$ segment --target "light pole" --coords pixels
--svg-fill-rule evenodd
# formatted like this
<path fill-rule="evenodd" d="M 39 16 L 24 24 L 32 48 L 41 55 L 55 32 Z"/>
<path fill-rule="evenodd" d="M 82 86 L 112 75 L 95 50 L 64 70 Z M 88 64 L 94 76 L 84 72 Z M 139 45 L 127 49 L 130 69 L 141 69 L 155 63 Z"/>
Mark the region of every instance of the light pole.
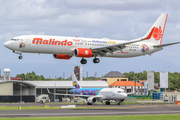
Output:
<path fill-rule="evenodd" d="M 22 81 L 21 79 L 20 88 L 20 101 L 22 104 Z"/>
<path fill-rule="evenodd" d="M 135 96 L 136 94 L 136 83 L 137 77 L 138 76 L 134 75 L 135 87 Z"/>
<path fill-rule="evenodd" d="M 168 71 L 168 84 L 169 85 L 168 88 L 169 88 L 169 92 L 170 92 L 170 79 L 169 79 L 169 76 L 170 76 L 170 66 L 169 66 L 169 71 Z M 166 90 L 166 89 L 165 89 Z M 165 92 L 166 92 L 166 91 Z"/>

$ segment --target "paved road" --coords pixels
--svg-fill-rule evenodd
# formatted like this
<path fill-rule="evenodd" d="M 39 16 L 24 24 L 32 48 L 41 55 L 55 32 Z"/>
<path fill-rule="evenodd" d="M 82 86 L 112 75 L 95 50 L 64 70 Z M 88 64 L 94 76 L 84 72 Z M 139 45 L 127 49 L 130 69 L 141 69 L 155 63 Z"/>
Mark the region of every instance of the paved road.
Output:
<path fill-rule="evenodd" d="M 162 105 L 154 106 L 156 105 L 150 106 L 152 105 L 137 106 L 137 105 L 132 107 L 132 109 L 130 105 L 126 108 L 116 109 L 66 109 L 48 110 L 0 110 L 0 117 L 52 117 L 71 116 L 98 116 L 117 115 L 141 115 L 158 114 L 180 114 L 180 105 Z"/>

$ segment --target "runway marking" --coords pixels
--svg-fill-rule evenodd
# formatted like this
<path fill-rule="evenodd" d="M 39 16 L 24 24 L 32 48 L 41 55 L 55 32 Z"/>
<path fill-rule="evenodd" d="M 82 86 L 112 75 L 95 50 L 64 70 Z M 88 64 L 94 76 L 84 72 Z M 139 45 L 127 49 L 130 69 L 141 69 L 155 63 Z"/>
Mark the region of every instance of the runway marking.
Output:
<path fill-rule="evenodd" d="M 112 115 L 117 114 L 115 115 L 119 114 L 120 115 L 125 114 L 129 115 L 128 114 L 132 115 L 130 114 L 163 114 L 172 113 L 170 114 L 175 113 L 180 113 L 180 111 L 155 111 L 153 112 L 109 112 L 103 113 L 105 112 L 101 113 L 96 113 L 98 112 L 94 113 L 49 113 L 51 114 L 46 113 L 42 114 L 44 113 L 37 114 L 39 113 L 35 114 L 0 114 L 0 116 L 62 116 L 60 115 L 64 116 L 69 115 L 67 116 L 72 115 L 82 115 L 80 116 L 85 115 Z"/>

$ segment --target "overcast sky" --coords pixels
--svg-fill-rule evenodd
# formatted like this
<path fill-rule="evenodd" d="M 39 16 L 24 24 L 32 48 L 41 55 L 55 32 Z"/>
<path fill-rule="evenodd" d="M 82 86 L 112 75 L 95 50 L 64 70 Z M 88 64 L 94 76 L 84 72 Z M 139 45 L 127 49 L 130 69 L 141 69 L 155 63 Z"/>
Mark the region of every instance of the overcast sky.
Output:
<path fill-rule="evenodd" d="M 18 54 L 11 53 L 12 51 L 4 47 L 4 43 L 13 37 L 21 35 L 29 35 L 33 34 L 38 35 L 45 35 L 68 36 L 74 37 L 75 36 L 81 37 L 104 38 L 124 40 L 130 40 L 141 37 L 145 34 L 160 15 L 162 13 L 168 13 L 168 17 L 164 34 L 162 44 L 180 41 L 180 0 L 93 0 L 89 1 L 81 0 L 0 0 L 0 62 L 0 66 L 2 75 L 5 68 L 9 68 L 11 71 L 11 76 L 15 76 L 18 74 L 25 73 L 33 71 L 37 74 L 47 77 L 55 78 L 55 76 L 59 77 L 63 77 L 63 72 L 65 72 L 65 78 L 69 77 L 75 65 L 79 66 L 81 58 L 72 57 L 70 60 L 64 60 L 54 59 L 52 54 L 41 54 L 23 53 L 23 59 L 19 61 Z M 148 71 L 152 70 L 157 72 L 161 71 L 180 72 L 180 44 L 172 46 L 166 47 L 161 51 L 155 53 L 150 56 L 149 55 L 131 58 L 101 58 L 100 64 L 95 64 L 92 62 L 93 58 L 87 58 L 87 65 L 83 65 L 84 77 L 86 77 L 88 71 L 88 76 L 94 76 L 95 72 L 97 72 L 97 76 L 101 77 L 110 71 L 118 71 L 122 73 L 132 71 L 137 72 Z"/>

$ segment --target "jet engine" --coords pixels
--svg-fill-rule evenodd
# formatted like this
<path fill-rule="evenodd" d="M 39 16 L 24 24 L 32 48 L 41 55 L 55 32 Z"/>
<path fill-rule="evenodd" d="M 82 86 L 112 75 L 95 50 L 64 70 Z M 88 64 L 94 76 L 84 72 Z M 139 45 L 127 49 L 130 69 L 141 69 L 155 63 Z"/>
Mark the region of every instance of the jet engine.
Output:
<path fill-rule="evenodd" d="M 93 53 L 91 49 L 82 48 L 78 48 L 74 50 L 74 55 L 77 57 L 87 57 L 88 58 L 93 56 Z"/>
<path fill-rule="evenodd" d="M 59 59 L 70 59 L 72 56 L 61 54 L 53 54 L 54 58 Z"/>
<path fill-rule="evenodd" d="M 91 105 L 96 102 L 96 98 L 95 97 L 91 97 L 87 99 L 87 104 L 90 105 Z"/>

